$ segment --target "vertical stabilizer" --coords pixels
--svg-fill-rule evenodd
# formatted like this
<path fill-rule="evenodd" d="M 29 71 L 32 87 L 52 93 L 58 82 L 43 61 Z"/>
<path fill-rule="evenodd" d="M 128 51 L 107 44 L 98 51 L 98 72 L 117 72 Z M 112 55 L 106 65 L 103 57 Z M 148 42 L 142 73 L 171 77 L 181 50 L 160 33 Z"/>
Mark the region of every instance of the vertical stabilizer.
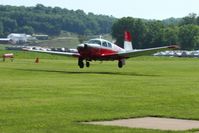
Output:
<path fill-rule="evenodd" d="M 124 36 L 124 49 L 127 51 L 129 51 L 133 50 L 132 43 L 132 38 L 130 32 L 125 31 Z"/>

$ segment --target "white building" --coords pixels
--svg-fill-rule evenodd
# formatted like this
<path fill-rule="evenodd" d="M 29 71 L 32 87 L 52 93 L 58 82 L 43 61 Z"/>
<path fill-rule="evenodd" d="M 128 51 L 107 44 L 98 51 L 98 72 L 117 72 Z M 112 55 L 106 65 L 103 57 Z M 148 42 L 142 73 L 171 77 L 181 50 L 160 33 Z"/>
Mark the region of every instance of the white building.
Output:
<path fill-rule="evenodd" d="M 7 38 L 11 40 L 11 43 L 16 44 L 23 44 L 28 42 L 29 41 L 35 40 L 37 38 L 35 38 L 30 35 L 17 33 L 12 33 L 8 35 Z"/>

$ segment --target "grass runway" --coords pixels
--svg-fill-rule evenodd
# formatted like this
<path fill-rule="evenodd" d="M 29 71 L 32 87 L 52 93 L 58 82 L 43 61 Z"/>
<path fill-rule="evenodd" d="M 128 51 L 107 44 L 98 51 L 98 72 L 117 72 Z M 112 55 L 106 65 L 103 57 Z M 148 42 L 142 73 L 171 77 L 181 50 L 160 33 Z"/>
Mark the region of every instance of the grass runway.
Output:
<path fill-rule="evenodd" d="M 130 118 L 148 116 L 154 116 L 178 118 L 199 120 L 199 59 L 181 58 L 153 57 L 144 57 L 134 58 L 127 60 L 126 65 L 121 69 L 117 68 L 117 62 L 92 62 L 90 68 L 79 69 L 77 65 L 77 60 L 60 56 L 42 55 L 39 65 L 34 63 L 34 58 L 41 54 L 29 53 L 23 53 L 19 52 L 14 62 L 7 61 L 5 62 L 0 62 L 0 133 L 111 133 L 143 133 L 147 132 L 154 133 L 163 133 L 168 131 L 138 129 L 134 129 L 110 126 L 106 126 L 84 125 L 79 123 L 80 121 L 107 120 L 123 118 Z M 194 132 L 198 129 L 185 132 Z"/>

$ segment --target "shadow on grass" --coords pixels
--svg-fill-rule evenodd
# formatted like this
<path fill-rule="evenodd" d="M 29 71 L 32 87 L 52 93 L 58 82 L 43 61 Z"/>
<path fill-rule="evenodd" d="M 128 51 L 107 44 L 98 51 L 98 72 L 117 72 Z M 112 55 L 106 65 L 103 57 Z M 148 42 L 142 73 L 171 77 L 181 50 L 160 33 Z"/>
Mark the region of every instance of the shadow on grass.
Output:
<path fill-rule="evenodd" d="M 23 71 L 36 72 L 40 72 L 55 73 L 70 74 L 93 74 L 108 75 L 120 75 L 135 76 L 161 76 L 159 75 L 154 75 L 146 74 L 142 74 L 131 72 L 101 72 L 97 71 L 99 72 L 95 71 L 70 71 L 54 70 L 50 70 L 34 69 L 16 69 L 19 70 Z"/>

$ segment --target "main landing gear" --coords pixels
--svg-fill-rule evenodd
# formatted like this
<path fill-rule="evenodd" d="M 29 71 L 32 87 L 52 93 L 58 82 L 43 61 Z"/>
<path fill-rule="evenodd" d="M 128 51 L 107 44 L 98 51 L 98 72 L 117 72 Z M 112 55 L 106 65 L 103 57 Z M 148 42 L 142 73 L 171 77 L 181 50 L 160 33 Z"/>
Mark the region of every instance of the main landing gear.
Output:
<path fill-rule="evenodd" d="M 78 65 L 81 69 L 82 67 L 83 69 L 84 65 L 83 59 L 79 58 L 78 61 Z"/>
<path fill-rule="evenodd" d="M 79 58 L 78 61 L 78 65 L 80 68 L 84 68 L 84 63 L 82 58 Z M 90 67 L 90 62 L 86 60 L 86 67 Z"/>
<path fill-rule="evenodd" d="M 78 65 L 80 68 L 84 68 L 84 59 L 80 58 L 78 60 Z M 118 67 L 120 68 L 124 67 L 122 66 L 125 65 L 125 60 L 124 59 L 120 59 L 119 61 L 118 59 Z M 85 63 L 86 67 L 90 67 L 90 63 L 87 59 L 86 61 L 86 65 Z"/>
<path fill-rule="evenodd" d="M 125 65 L 125 60 L 123 58 L 122 60 L 118 60 L 118 67 L 120 68 L 124 67 L 122 66 Z"/>

